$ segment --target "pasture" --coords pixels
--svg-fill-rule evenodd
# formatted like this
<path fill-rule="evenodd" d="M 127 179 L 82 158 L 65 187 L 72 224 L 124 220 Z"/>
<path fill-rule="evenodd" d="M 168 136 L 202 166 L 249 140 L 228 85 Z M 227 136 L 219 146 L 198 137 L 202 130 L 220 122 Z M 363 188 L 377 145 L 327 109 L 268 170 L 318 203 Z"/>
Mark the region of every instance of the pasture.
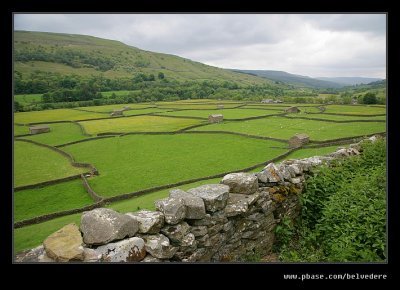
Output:
<path fill-rule="evenodd" d="M 382 121 L 387 116 L 370 116 L 377 114 L 385 114 L 386 108 L 382 106 L 327 105 L 325 113 L 321 113 L 315 104 L 267 104 L 205 99 L 167 102 L 132 104 L 123 104 L 15 113 L 14 120 L 15 124 L 44 123 L 51 128 L 51 132 L 30 136 L 18 137 L 14 143 L 14 186 L 18 187 L 75 175 L 89 170 L 73 167 L 66 157 L 48 148 L 17 140 L 28 139 L 45 145 L 56 146 L 82 140 L 83 142 L 59 147 L 65 152 L 71 154 L 76 161 L 93 164 L 99 172 L 98 176 L 88 178 L 89 184 L 95 192 L 106 198 L 181 182 L 188 182 L 177 188 L 186 189 L 203 184 L 220 182 L 221 178 L 216 178 L 194 182 L 190 181 L 260 164 L 289 151 L 287 140 L 296 133 L 307 133 L 312 141 L 328 142 L 338 138 L 349 138 L 386 131 L 386 122 L 356 122 L 360 120 Z M 82 207 L 94 203 L 83 187 L 81 179 L 18 191 L 14 192 L 14 221 L 20 221 L 55 212 Z M 71 222 L 79 224 L 80 214 L 74 214 L 31 225 L 14 230 L 16 252 L 39 245 L 48 235 Z M 158 190 L 136 197 L 111 203 L 106 206 L 121 212 L 136 211 L 140 209 L 154 209 L 154 200 L 166 197 L 170 189 Z M 302 158 L 334 152 L 338 145 L 326 147 L 297 149 L 284 159 Z M 101 133 L 121 133 L 122 135 L 89 140 L 77 123 L 68 121 L 77 121 L 91 137 Z M 207 115 L 223 113 L 224 122 L 216 124 L 207 124 Z M 124 112 L 125 117 L 109 118 L 109 112 L 128 106 L 133 109 Z M 270 116 L 283 113 L 284 109 L 292 106 L 298 106 L 302 113 L 282 116 Z M 28 134 L 28 126 L 14 125 L 14 135 Z M 237 133 L 262 137 L 272 137 L 283 141 L 262 140 L 249 136 L 229 134 Z M 257 172 L 265 166 L 261 165 L 250 172 Z M 218 104 L 224 104 L 224 109 L 217 109 Z M 351 121 L 347 123 L 337 123 L 331 121 Z M 252 120 L 242 120 L 253 117 L 260 117 Z M 314 117 L 326 121 L 312 120 Z M 87 120 L 100 117 L 100 120 Z M 190 129 L 194 125 L 201 126 Z M 123 135 L 131 132 L 136 134 Z"/>
<path fill-rule="evenodd" d="M 14 186 L 16 187 L 43 182 L 66 177 L 82 173 L 88 171 L 86 168 L 77 168 L 72 166 L 67 158 L 47 148 L 33 144 L 20 141 L 14 141 Z"/>
<path fill-rule="evenodd" d="M 286 144 L 274 141 L 253 139 L 244 137 L 224 134 L 181 134 L 177 135 L 133 135 L 95 140 L 67 146 L 62 149 L 73 155 L 77 161 L 95 164 L 101 175 L 90 180 L 90 184 L 95 191 L 102 196 L 108 197 L 154 187 L 178 182 L 244 168 L 270 159 L 287 151 Z"/>
<path fill-rule="evenodd" d="M 54 146 L 63 144 L 88 138 L 88 136 L 84 136 L 82 131 L 78 124 L 72 123 L 66 122 L 68 123 L 59 123 L 47 124 L 50 128 L 50 132 L 28 136 L 23 137 L 23 139 L 27 139 L 35 141 L 40 143 Z"/>
<path fill-rule="evenodd" d="M 320 141 L 324 141 L 341 138 L 355 136 L 366 135 L 385 131 L 386 127 L 385 123 L 364 123 L 360 122 L 346 123 L 338 123 L 290 118 L 278 117 L 274 116 L 269 118 L 252 120 L 240 122 L 233 122 L 225 121 L 221 123 L 208 125 L 192 129 L 190 131 L 220 131 L 233 132 L 288 140 L 292 136 L 297 133 L 305 133 L 309 135 L 311 140 Z"/>
<path fill-rule="evenodd" d="M 190 126 L 200 124 L 202 121 L 190 119 L 174 118 L 155 116 L 138 116 L 136 117 L 125 117 L 108 119 L 91 121 L 84 121 L 80 123 L 85 129 L 88 134 L 94 135 L 99 133 L 110 132 L 126 133 L 129 132 L 167 132 L 179 130 Z"/>

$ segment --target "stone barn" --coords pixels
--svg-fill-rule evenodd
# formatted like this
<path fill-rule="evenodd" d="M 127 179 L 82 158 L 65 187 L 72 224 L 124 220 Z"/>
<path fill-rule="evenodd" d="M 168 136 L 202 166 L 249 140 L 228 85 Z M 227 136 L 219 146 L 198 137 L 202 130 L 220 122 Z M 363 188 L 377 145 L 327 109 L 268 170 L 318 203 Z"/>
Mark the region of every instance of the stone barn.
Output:
<path fill-rule="evenodd" d="M 109 115 L 112 116 L 123 116 L 123 113 L 124 109 L 120 109 L 122 110 L 115 110 Z"/>
<path fill-rule="evenodd" d="M 295 135 L 289 139 L 289 146 L 290 148 L 294 148 L 301 147 L 301 146 L 306 144 L 309 143 L 309 136 L 306 134 L 297 134 Z"/>
<path fill-rule="evenodd" d="M 213 115 L 209 115 L 208 120 L 209 123 L 218 123 L 223 121 L 223 115 L 221 114 L 211 114 Z"/>
<path fill-rule="evenodd" d="M 292 107 L 285 109 L 285 112 L 288 113 L 299 113 L 300 111 L 301 110 L 297 107 Z"/>
<path fill-rule="evenodd" d="M 30 134 L 36 134 L 50 132 L 50 128 L 47 126 L 43 126 L 43 125 L 41 126 L 33 126 L 29 127 Z"/>
<path fill-rule="evenodd" d="M 224 105 L 217 105 L 217 109 L 224 109 Z"/>

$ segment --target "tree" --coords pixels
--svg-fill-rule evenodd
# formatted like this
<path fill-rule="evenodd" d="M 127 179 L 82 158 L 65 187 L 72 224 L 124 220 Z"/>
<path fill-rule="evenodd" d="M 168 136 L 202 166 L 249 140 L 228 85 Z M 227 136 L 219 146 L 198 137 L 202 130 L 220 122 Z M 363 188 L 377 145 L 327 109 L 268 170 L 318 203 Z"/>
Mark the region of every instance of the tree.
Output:
<path fill-rule="evenodd" d="M 378 101 L 376 95 L 373 93 L 369 92 L 365 94 L 363 98 L 363 103 L 366 104 L 377 104 Z"/>
<path fill-rule="evenodd" d="M 14 101 L 14 112 L 17 112 L 21 110 L 21 106 L 19 102 L 18 101 Z"/>
<path fill-rule="evenodd" d="M 158 79 L 162 80 L 162 79 L 166 78 L 165 77 L 164 73 L 160 72 L 158 74 Z"/>

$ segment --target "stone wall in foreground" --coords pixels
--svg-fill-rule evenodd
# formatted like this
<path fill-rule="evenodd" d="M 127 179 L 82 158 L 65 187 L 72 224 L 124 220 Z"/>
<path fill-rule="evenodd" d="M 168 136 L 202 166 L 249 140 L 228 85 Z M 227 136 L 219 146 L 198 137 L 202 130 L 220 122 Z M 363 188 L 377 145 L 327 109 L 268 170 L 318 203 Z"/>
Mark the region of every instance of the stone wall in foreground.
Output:
<path fill-rule="evenodd" d="M 356 143 L 326 156 L 318 156 L 296 160 L 286 160 L 278 164 L 270 163 L 259 173 L 235 173 L 226 175 L 219 184 L 204 185 L 185 191 L 177 189 L 170 191 L 169 197 L 155 202 L 157 211 L 142 210 L 137 212 L 122 214 L 107 208 L 99 208 L 83 213 L 79 229 L 75 224 L 67 225 L 47 238 L 41 246 L 15 256 L 17 262 L 64 262 L 68 261 L 99 262 L 231 262 L 245 260 L 246 256 L 254 254 L 263 255 L 270 253 L 274 242 L 274 229 L 284 216 L 294 219 L 300 212 L 299 195 L 303 190 L 306 175 L 310 173 L 313 167 L 329 163 L 334 159 L 360 154 L 360 143 Z M 377 137 L 370 137 L 369 141 L 375 141 Z"/>

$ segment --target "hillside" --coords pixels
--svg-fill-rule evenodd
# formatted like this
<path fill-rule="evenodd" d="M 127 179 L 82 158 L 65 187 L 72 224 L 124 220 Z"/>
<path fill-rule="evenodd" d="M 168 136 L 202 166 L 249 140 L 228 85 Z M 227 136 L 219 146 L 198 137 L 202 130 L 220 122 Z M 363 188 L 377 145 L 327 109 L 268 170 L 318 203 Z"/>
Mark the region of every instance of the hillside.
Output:
<path fill-rule="evenodd" d="M 172 55 L 146 51 L 125 44 L 118 41 L 103 39 L 91 36 L 41 32 L 15 31 L 14 36 L 14 43 L 15 71 L 23 78 L 29 77 L 31 73 L 57 73 L 61 75 L 68 75 L 73 74 L 83 77 L 88 77 L 95 75 L 113 79 L 120 78 L 130 78 L 139 73 L 152 74 L 156 76 L 160 73 L 164 74 L 166 78 L 179 81 L 194 80 L 214 80 L 235 82 L 242 85 L 255 84 L 275 84 L 271 81 L 258 77 L 239 73 L 206 65 L 198 62 Z"/>
<path fill-rule="evenodd" d="M 321 80 L 304 76 L 292 74 L 283 71 L 263 70 L 231 70 L 236 71 L 251 75 L 258 76 L 275 81 L 280 82 L 288 83 L 297 87 L 318 88 L 339 88 L 345 86 L 338 83 L 329 81 Z"/>
<path fill-rule="evenodd" d="M 372 82 L 382 81 L 382 79 L 378 78 L 357 77 L 319 77 L 315 79 L 326 81 L 333 82 L 344 85 L 347 85 L 345 86 L 351 85 L 368 84 Z"/>

